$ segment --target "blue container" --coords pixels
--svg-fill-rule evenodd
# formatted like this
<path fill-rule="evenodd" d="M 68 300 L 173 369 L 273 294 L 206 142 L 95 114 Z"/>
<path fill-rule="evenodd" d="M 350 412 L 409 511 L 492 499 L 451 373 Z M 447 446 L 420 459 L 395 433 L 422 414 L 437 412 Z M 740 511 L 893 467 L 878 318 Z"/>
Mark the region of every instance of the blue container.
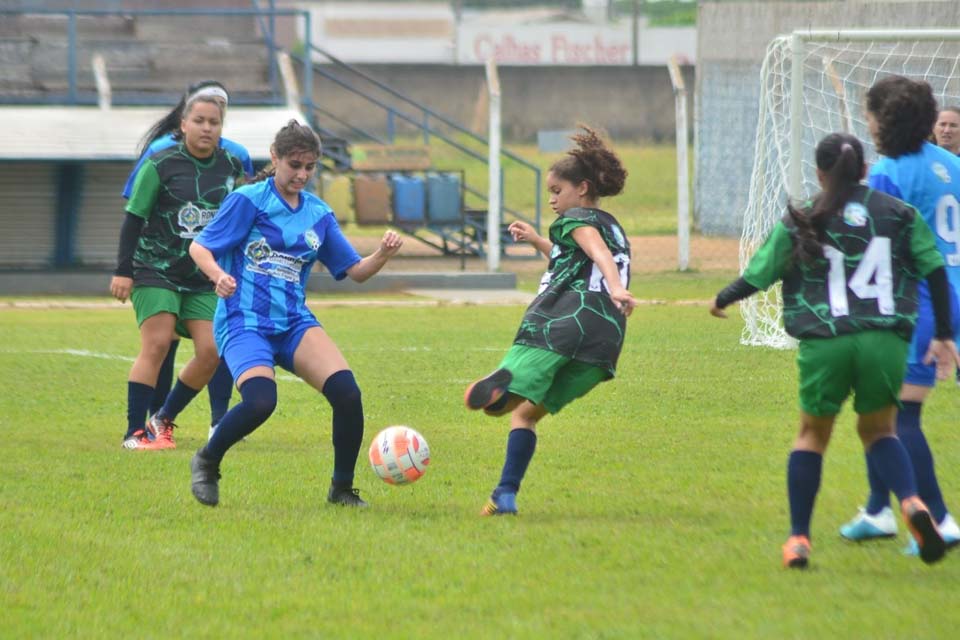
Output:
<path fill-rule="evenodd" d="M 395 223 L 423 223 L 425 216 L 425 183 L 422 176 L 409 176 L 395 173 L 391 178 L 394 218 Z"/>
<path fill-rule="evenodd" d="M 459 173 L 432 173 L 427 176 L 426 182 L 427 194 L 427 215 L 430 222 L 442 223 L 447 222 L 461 222 L 461 177 Z"/>

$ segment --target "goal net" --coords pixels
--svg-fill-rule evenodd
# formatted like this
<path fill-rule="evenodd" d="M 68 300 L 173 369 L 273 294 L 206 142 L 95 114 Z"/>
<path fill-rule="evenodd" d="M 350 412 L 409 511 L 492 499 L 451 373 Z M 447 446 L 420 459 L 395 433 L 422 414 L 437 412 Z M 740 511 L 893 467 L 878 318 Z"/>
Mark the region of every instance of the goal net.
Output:
<path fill-rule="evenodd" d="M 801 201 L 819 191 L 815 172 L 814 149 L 819 140 L 829 133 L 840 131 L 855 134 L 864 144 L 868 165 L 877 158 L 863 115 L 865 93 L 876 80 L 893 73 L 929 82 L 940 106 L 960 106 L 960 30 L 831 30 L 806 30 L 775 38 L 768 46 L 761 70 L 760 108 L 748 202 L 744 217 L 739 256 L 741 272 L 786 210 L 787 200 Z M 743 344 L 787 348 L 795 343 L 783 330 L 780 285 L 754 295 L 740 304 L 745 325 L 741 340 Z"/>

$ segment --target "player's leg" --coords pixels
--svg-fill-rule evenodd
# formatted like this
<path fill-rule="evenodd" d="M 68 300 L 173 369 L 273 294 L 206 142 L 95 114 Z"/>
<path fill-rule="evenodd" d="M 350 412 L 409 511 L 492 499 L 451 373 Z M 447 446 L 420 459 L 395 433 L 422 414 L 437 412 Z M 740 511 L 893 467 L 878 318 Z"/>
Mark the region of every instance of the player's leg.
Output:
<path fill-rule="evenodd" d="M 815 501 L 820 488 L 823 455 L 829 442 L 836 415 L 849 394 L 854 376 L 854 355 L 856 348 L 854 337 L 848 335 L 825 339 L 806 339 L 800 341 L 797 358 L 801 415 L 800 428 L 787 464 L 787 480 L 791 530 L 789 538 L 782 548 L 784 566 L 792 568 L 805 568 L 809 562 L 811 533 L 810 528 Z"/>
<path fill-rule="evenodd" d="M 292 356 L 290 369 L 325 396 L 332 409 L 332 437 L 334 452 L 334 468 L 328 495 L 328 503 L 359 507 L 369 506 L 359 496 L 353 485 L 357 460 L 362 446 L 364 431 L 364 420 L 361 392 L 347 362 L 329 335 L 320 326 L 313 326 L 303 331 L 299 341 L 294 337 L 284 351 Z"/>
<path fill-rule="evenodd" d="M 161 366 L 151 402 L 150 407 L 150 415 L 155 414 L 162 406 L 172 387 L 175 370 L 175 363 L 176 355 L 180 342 L 180 338 L 176 337 L 171 343 L 167 354 Z"/>
<path fill-rule="evenodd" d="M 153 443 L 149 442 L 144 426 L 159 372 L 173 336 L 175 317 L 171 312 L 171 303 L 164 290 L 147 287 L 135 287 L 131 297 L 140 330 L 141 342 L 140 350 L 128 376 L 127 428 L 123 441 L 123 448 L 134 449 L 154 448 Z"/>
<path fill-rule="evenodd" d="M 212 319 L 216 304 L 216 295 L 211 293 L 202 294 L 177 294 L 180 298 L 179 318 L 194 343 L 194 356 L 187 362 L 162 407 L 149 421 L 148 429 L 155 432 L 158 445 L 167 448 L 175 448 L 173 433 L 176 418 L 210 380 L 220 362 L 213 334 Z"/>
<path fill-rule="evenodd" d="M 216 426 L 228 410 L 233 388 L 234 381 L 225 360 L 221 359 L 213 376 L 207 385 L 211 415 L 210 430 L 209 435 L 211 438 Z"/>

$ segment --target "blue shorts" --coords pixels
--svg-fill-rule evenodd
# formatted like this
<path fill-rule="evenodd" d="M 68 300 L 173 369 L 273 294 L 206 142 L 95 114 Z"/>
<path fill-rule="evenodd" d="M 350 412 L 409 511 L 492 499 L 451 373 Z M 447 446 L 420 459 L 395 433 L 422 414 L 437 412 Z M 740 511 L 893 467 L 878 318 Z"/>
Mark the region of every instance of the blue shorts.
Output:
<path fill-rule="evenodd" d="M 273 368 L 277 365 L 290 372 L 296 374 L 294 367 L 294 355 L 306 331 L 311 328 L 322 326 L 317 322 L 304 319 L 293 327 L 282 333 L 267 336 L 252 330 L 246 330 L 227 335 L 219 350 L 235 381 L 244 372 L 256 366 L 265 366 Z"/>
<path fill-rule="evenodd" d="M 934 387 L 936 380 L 936 369 L 934 365 L 924 365 L 923 361 L 935 332 L 935 322 L 933 310 L 928 288 L 925 281 L 918 283 L 918 291 L 919 301 L 917 322 L 909 349 L 907 361 L 907 371 L 903 383 L 926 387 Z M 960 308 L 955 289 L 950 286 L 950 298 L 951 316 L 953 321 L 954 339 L 960 338 Z"/>

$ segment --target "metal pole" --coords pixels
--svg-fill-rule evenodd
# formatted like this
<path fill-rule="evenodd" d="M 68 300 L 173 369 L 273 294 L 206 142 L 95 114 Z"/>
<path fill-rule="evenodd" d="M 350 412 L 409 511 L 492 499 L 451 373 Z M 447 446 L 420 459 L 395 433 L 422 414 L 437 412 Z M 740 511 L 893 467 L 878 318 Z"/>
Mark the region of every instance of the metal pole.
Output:
<path fill-rule="evenodd" d="M 803 181 L 802 170 L 802 151 L 801 147 L 803 134 L 802 125 L 803 73 L 804 44 L 800 36 L 795 32 L 791 37 L 791 88 L 790 111 L 790 146 L 788 199 L 800 198 Z"/>
<path fill-rule="evenodd" d="M 75 11 L 71 10 L 68 14 L 68 58 L 67 62 L 68 72 L 68 99 L 70 104 L 77 104 L 77 16 Z"/>
<path fill-rule="evenodd" d="M 487 266 L 489 271 L 498 271 L 500 257 L 501 183 L 500 149 L 501 145 L 501 92 L 495 59 L 491 57 L 486 62 L 486 75 L 489 98 L 489 155 L 487 227 Z"/>
<path fill-rule="evenodd" d="M 674 90 L 675 99 L 677 173 L 677 213 L 678 235 L 678 267 L 680 271 L 686 271 L 689 266 L 690 237 L 689 220 L 690 207 L 689 196 L 688 159 L 687 104 L 685 85 L 676 57 L 672 57 L 668 62 L 668 66 Z"/>

